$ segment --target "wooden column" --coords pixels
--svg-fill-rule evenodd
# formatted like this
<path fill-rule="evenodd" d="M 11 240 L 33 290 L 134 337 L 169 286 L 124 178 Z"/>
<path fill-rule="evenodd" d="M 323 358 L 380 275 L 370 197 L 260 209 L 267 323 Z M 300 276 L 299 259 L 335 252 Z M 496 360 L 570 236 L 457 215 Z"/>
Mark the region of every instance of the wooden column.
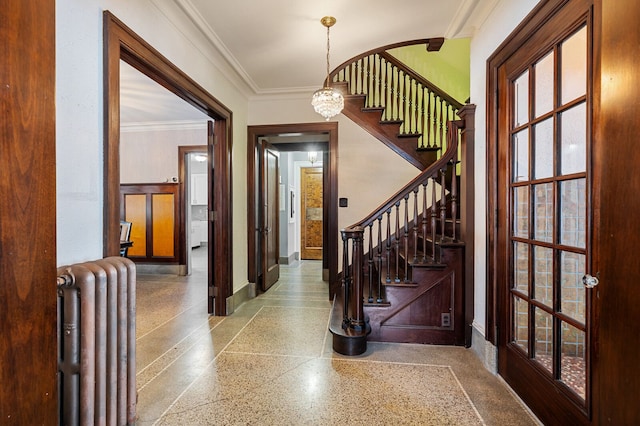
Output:
<path fill-rule="evenodd" d="M 55 0 L 38 1 L 4 0 L 0 9 L 0 49 L 4 62 L 0 69 L 0 195 L 2 205 L 0 213 L 0 334 L 0 424 L 57 425 L 56 264 L 55 141 Z"/>

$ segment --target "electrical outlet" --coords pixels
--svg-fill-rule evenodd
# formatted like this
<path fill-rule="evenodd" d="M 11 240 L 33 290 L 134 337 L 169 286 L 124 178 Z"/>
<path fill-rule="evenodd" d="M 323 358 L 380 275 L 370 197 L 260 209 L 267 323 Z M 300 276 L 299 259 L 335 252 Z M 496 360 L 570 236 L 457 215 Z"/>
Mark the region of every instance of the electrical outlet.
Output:
<path fill-rule="evenodd" d="M 450 327 L 451 325 L 451 318 L 450 313 L 442 313 L 441 316 L 441 327 Z"/>

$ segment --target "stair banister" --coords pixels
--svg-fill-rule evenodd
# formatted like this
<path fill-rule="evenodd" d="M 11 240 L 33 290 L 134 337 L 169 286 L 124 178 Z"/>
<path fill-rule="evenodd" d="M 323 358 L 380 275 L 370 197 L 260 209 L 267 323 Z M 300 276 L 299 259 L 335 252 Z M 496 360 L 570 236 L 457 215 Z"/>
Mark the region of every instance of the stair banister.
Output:
<path fill-rule="evenodd" d="M 463 104 L 389 53 L 389 49 L 418 44 L 428 44 L 431 39 L 425 39 L 386 46 L 366 52 L 346 61 L 333 70 L 329 76 L 330 84 L 343 90 L 345 97 L 345 106 L 343 113 L 412 164 L 422 170 L 430 165 L 446 148 L 446 123 L 457 115 Z"/>
<path fill-rule="evenodd" d="M 410 193 L 418 187 L 438 175 L 444 176 L 444 170 L 448 167 L 457 163 L 459 131 L 464 125 L 464 121 L 457 120 L 449 123 L 448 142 L 447 152 L 441 158 L 415 178 L 363 220 L 341 231 L 344 245 L 343 252 L 344 302 L 344 326 L 356 331 L 364 331 L 366 327 L 364 316 L 364 280 L 363 271 L 364 263 L 363 242 L 365 229 L 371 225 L 383 215 L 387 214 L 387 253 L 389 252 L 392 236 L 389 229 L 390 215 L 395 206 L 396 214 L 396 231 L 393 235 L 397 241 L 400 235 L 400 227 L 398 221 L 400 204 L 403 199 L 408 199 Z M 348 258 L 349 242 L 351 242 L 351 263 Z M 442 196 L 440 205 L 446 205 L 446 198 Z M 444 194 L 445 182 L 441 179 L 442 190 Z M 387 270 L 387 282 L 391 281 L 388 269 Z M 395 282 L 399 281 L 396 268 L 395 275 Z M 387 268 L 390 264 L 387 257 Z M 436 239 L 432 237 L 432 245 Z M 440 215 L 444 210 L 440 208 Z M 455 172 L 452 177 L 455 181 Z M 435 232 L 433 225 L 431 231 Z"/>
<path fill-rule="evenodd" d="M 343 290 L 342 303 L 337 296 L 336 306 L 343 309 L 343 317 L 332 315 L 337 320 L 331 322 L 330 329 L 334 336 L 333 343 L 334 350 L 345 355 L 358 355 L 366 350 L 367 335 L 375 328 L 375 339 L 380 339 L 384 319 L 379 314 L 384 311 L 392 315 L 398 313 L 392 309 L 404 309 L 408 305 L 397 304 L 399 295 L 397 291 L 400 287 L 413 288 L 424 285 L 425 269 L 441 271 L 455 271 L 456 276 L 464 279 L 464 288 L 457 287 L 456 294 L 473 295 L 473 282 L 467 271 L 473 267 L 471 255 L 461 257 L 456 254 L 472 251 L 472 229 L 463 224 L 473 212 L 473 198 L 470 183 L 473 167 L 474 105 L 467 105 L 459 112 L 460 120 L 449 121 L 447 125 L 447 149 L 443 156 L 420 174 L 361 221 L 342 230 L 343 246 Z M 456 314 L 455 330 L 456 344 L 469 344 L 470 334 L 469 324 L 473 316 L 472 299 L 465 296 L 464 303 L 464 319 Z M 393 279 L 398 276 L 398 243 L 402 247 L 400 283 Z M 367 302 L 373 306 L 366 305 L 364 297 L 365 276 L 368 272 L 369 293 Z M 410 236 L 410 213 L 408 203 L 413 198 L 412 236 Z M 368 257 L 363 253 L 365 233 L 368 226 Z M 371 295 L 372 279 L 377 279 L 377 294 Z M 407 241 L 414 241 L 413 252 L 407 252 Z M 461 216 L 460 233 L 456 230 L 458 212 Z M 416 241 L 422 239 L 421 249 L 417 249 Z M 393 276 L 389 264 L 395 261 Z M 376 234 L 372 228 L 377 226 L 377 241 L 373 242 Z M 462 202 L 462 209 L 458 211 L 457 200 Z M 400 207 L 403 199 L 405 204 L 403 214 Z M 390 250 L 395 250 L 394 256 L 390 256 Z M 372 268 L 375 264 L 376 270 L 372 275 Z M 419 278 L 411 278 L 415 272 Z M 392 210 L 397 211 L 392 219 Z M 462 312 L 459 305 L 456 312 Z M 384 325 L 393 328 L 393 324 Z M 458 178 L 457 169 L 461 172 Z"/>
<path fill-rule="evenodd" d="M 344 229 L 349 229 L 355 226 L 365 227 L 372 223 L 377 218 L 380 213 L 390 210 L 408 194 L 413 191 L 416 187 L 429 179 L 436 172 L 445 168 L 458 153 L 458 138 L 454 137 L 450 142 L 444 155 L 431 166 L 422 172 L 406 185 L 377 208 L 370 214 L 360 221 L 353 225 Z M 450 132 L 456 132 L 465 125 L 462 120 L 449 121 L 451 128 Z"/>

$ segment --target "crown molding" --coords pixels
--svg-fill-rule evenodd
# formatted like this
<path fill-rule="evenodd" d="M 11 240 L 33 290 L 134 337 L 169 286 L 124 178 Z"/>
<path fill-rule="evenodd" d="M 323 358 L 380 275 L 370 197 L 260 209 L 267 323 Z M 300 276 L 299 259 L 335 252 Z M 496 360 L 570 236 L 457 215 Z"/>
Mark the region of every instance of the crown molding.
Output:
<path fill-rule="evenodd" d="M 476 31 L 485 21 L 501 0 L 464 0 L 461 4 L 446 31 L 444 36 L 448 39 L 456 38 L 473 37 Z"/>

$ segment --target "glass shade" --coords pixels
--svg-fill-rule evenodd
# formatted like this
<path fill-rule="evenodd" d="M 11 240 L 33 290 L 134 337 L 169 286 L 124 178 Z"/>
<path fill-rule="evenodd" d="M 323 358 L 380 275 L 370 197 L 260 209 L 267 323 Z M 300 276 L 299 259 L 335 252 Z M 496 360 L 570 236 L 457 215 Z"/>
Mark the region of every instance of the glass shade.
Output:
<path fill-rule="evenodd" d="M 344 106 L 344 99 L 340 91 L 330 87 L 324 87 L 318 90 L 313 94 L 312 103 L 315 111 L 324 117 L 327 121 L 334 116 L 340 113 Z"/>

